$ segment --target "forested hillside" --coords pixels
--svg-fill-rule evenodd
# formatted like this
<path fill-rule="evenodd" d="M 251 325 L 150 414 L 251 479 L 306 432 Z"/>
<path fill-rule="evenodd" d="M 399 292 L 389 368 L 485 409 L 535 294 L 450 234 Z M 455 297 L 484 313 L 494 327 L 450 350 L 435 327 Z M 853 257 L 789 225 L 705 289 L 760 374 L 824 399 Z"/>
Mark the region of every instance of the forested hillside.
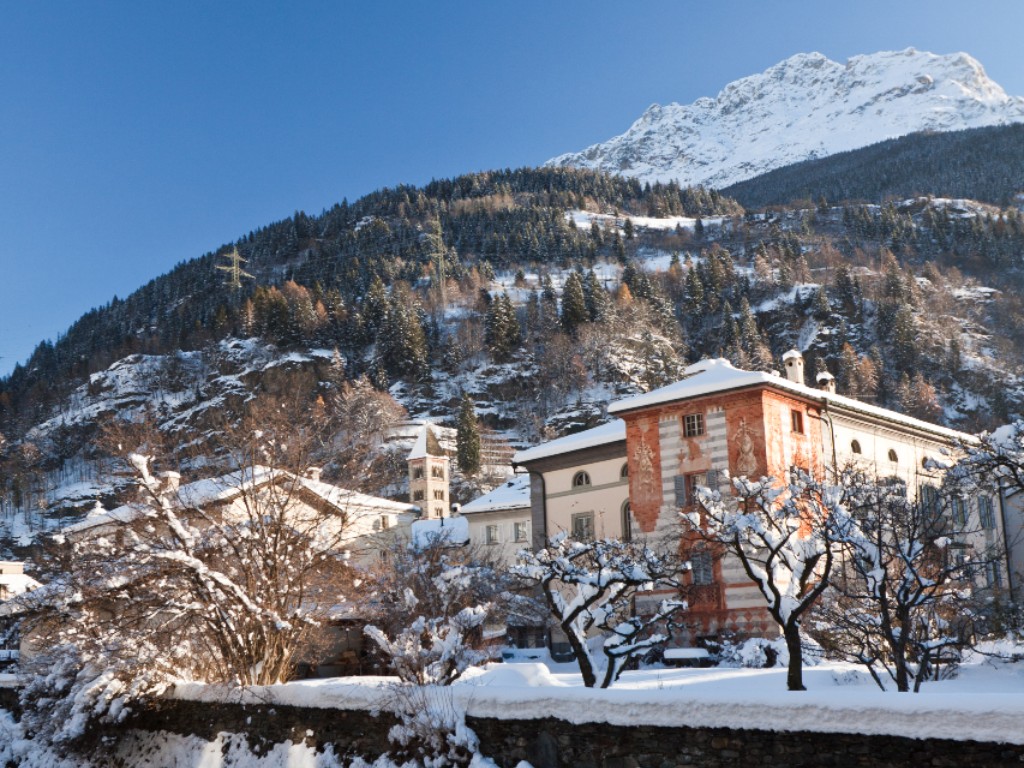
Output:
<path fill-rule="evenodd" d="M 922 195 L 972 199 L 998 205 L 1010 205 L 1024 189 L 1024 123 L 940 133 L 917 133 L 824 158 L 796 163 L 723 188 L 723 194 L 733 197 L 749 208 L 791 204 L 799 200 L 864 201 L 877 203 Z"/>
<path fill-rule="evenodd" d="M 492 456 L 507 455 L 499 445 L 525 444 L 602 422 L 608 399 L 672 382 L 689 362 L 722 354 L 741 367 L 772 370 L 789 347 L 803 349 L 811 373 L 828 368 L 837 378 L 841 392 L 972 431 L 1001 423 L 1024 404 L 1020 382 L 1024 329 L 1020 284 L 1024 223 L 1016 209 L 924 198 L 895 205 L 819 205 L 752 214 L 717 192 L 641 183 L 588 171 L 547 169 L 473 174 L 428 185 L 384 190 L 313 216 L 300 213 L 178 267 L 129 296 L 86 314 L 56 344 L 41 344 L 28 364 L 1 382 L 0 533 L 28 542 L 32 531 L 118 495 L 101 470 L 112 451 L 108 423 L 123 418 L 150 423 L 164 436 L 167 452 L 189 453 L 193 468 L 211 470 L 203 446 L 240 409 L 262 396 L 298 403 L 294 420 L 327 426 L 319 457 L 327 479 L 362 490 L 401 496 L 405 466 L 362 435 L 380 436 L 404 417 L 428 417 L 455 426 L 457 413 L 472 404 Z M 456 476 L 456 495 L 465 498 L 490 482 L 470 466 Z M 235 247 L 245 260 L 237 288 L 226 283 L 227 256 Z"/>

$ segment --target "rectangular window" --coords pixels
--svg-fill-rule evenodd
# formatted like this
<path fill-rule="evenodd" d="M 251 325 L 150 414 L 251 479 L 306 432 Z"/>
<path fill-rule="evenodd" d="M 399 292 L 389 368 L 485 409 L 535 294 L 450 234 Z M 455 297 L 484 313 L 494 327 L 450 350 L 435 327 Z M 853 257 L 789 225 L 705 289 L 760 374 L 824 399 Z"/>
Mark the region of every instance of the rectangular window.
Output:
<path fill-rule="evenodd" d="M 433 478 L 442 479 L 444 478 L 444 474 L 443 467 L 439 466 L 433 466 L 431 472 Z"/>
<path fill-rule="evenodd" d="M 683 417 L 684 421 L 684 437 L 696 437 L 705 434 L 703 413 L 695 413 L 693 414 L 688 414 Z"/>
<path fill-rule="evenodd" d="M 920 487 L 918 496 L 923 510 L 928 514 L 931 519 L 937 515 L 939 506 L 939 497 L 938 490 L 932 485 L 925 484 Z"/>
<path fill-rule="evenodd" d="M 962 529 L 966 526 L 967 520 L 967 504 L 965 499 L 961 497 L 953 497 L 951 509 L 952 519 L 954 527 Z"/>
<path fill-rule="evenodd" d="M 572 527 L 572 537 L 577 540 L 584 541 L 589 541 L 594 539 L 594 514 L 591 512 L 572 515 L 571 521 Z"/>
<path fill-rule="evenodd" d="M 413 501 L 422 501 L 424 497 L 424 490 L 417 490 L 413 492 Z"/>
<path fill-rule="evenodd" d="M 489 545 L 493 545 L 499 543 L 499 528 L 497 524 L 486 526 L 486 543 Z"/>
<path fill-rule="evenodd" d="M 679 475 L 674 478 L 674 484 L 676 507 L 688 507 L 697 503 L 696 489 L 702 485 L 717 490 L 718 471 L 712 470 L 706 473 L 693 473 L 685 475 Z M 714 478 L 714 484 L 711 483 Z"/>
<path fill-rule="evenodd" d="M 528 522 L 516 522 L 514 525 L 514 538 L 515 542 L 526 542 L 528 539 Z"/>
<path fill-rule="evenodd" d="M 423 468 L 421 467 L 417 467 L 413 469 L 413 479 L 422 479 L 424 475 Z"/>
<path fill-rule="evenodd" d="M 435 500 L 444 500 L 444 493 L 443 489 L 435 489 L 433 492 L 433 496 Z"/>
<path fill-rule="evenodd" d="M 791 410 L 791 426 L 792 432 L 802 434 L 804 433 L 804 428 L 803 413 L 798 410 Z"/>
<path fill-rule="evenodd" d="M 705 547 L 691 552 L 689 561 L 691 566 L 692 582 L 695 585 L 705 585 L 712 584 L 714 580 L 713 567 L 713 563 L 711 554 Z"/>
<path fill-rule="evenodd" d="M 995 529 L 995 520 L 994 509 L 992 499 L 988 496 L 983 495 L 978 497 L 978 507 L 980 524 L 984 530 L 991 530 Z"/>
<path fill-rule="evenodd" d="M 986 583 L 989 588 L 998 588 L 1002 587 L 1002 581 L 1001 566 L 998 561 L 990 561 L 985 565 L 986 579 Z"/>

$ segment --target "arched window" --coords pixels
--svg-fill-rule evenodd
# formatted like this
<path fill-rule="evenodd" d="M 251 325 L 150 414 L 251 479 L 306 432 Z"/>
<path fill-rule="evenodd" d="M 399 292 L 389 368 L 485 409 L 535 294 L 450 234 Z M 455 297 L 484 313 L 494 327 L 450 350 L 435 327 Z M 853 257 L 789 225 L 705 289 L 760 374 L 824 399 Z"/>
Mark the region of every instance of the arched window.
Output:
<path fill-rule="evenodd" d="M 622 505 L 621 509 L 622 525 L 622 541 L 631 541 L 632 535 L 631 508 L 628 498 Z"/>
<path fill-rule="evenodd" d="M 853 440 L 851 443 L 851 449 L 852 453 L 860 455 L 862 453 L 862 449 L 860 444 L 858 440 Z"/>
<path fill-rule="evenodd" d="M 888 457 L 889 461 L 895 464 L 898 463 L 898 456 L 894 448 L 888 451 Z"/>
<path fill-rule="evenodd" d="M 586 487 L 591 485 L 591 480 L 589 475 L 586 471 L 576 472 L 573 478 L 572 483 L 573 488 L 579 488 Z"/>
<path fill-rule="evenodd" d="M 620 479 L 628 479 L 629 474 L 628 469 L 628 463 L 624 463 L 620 470 Z"/>

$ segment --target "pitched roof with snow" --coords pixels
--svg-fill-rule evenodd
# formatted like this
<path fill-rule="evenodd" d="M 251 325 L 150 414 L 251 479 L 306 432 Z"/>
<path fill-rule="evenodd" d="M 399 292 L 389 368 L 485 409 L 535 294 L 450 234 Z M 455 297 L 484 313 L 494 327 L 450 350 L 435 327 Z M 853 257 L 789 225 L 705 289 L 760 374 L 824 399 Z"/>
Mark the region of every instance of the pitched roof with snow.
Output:
<path fill-rule="evenodd" d="M 486 512 L 526 508 L 530 508 L 530 475 L 520 474 L 486 494 L 462 506 L 459 512 L 463 515 L 471 515 Z"/>
<path fill-rule="evenodd" d="M 411 526 L 413 546 L 418 547 L 428 546 L 437 543 L 446 543 L 452 545 L 460 545 L 468 543 L 470 539 L 468 520 L 461 516 L 444 518 L 433 518 L 414 521 Z"/>
<path fill-rule="evenodd" d="M 370 510 L 393 514 L 412 513 L 418 511 L 418 506 L 359 493 L 317 480 L 302 477 L 283 470 L 276 470 L 261 466 L 257 466 L 242 472 L 236 472 L 216 477 L 199 480 L 181 487 L 177 493 L 177 499 L 180 507 L 197 509 L 211 504 L 227 502 L 246 492 L 259 487 L 273 480 L 294 481 L 301 488 L 317 496 L 343 512 L 353 509 Z M 129 522 L 142 516 L 148 508 L 146 504 L 130 503 L 108 511 L 98 509 L 79 522 L 62 528 L 62 533 L 74 533 L 91 529 L 104 524 Z"/>
<path fill-rule="evenodd" d="M 430 456 L 443 457 L 447 455 L 440 443 L 430 423 L 424 424 L 418 435 L 415 443 L 412 449 L 408 455 L 407 460 L 421 459 Z"/>
<path fill-rule="evenodd" d="M 342 510 L 350 508 L 370 509 L 384 512 L 397 514 L 418 512 L 419 507 L 409 503 L 395 501 L 342 488 L 325 482 L 300 477 L 296 479 L 299 484 L 335 507 Z"/>
<path fill-rule="evenodd" d="M 524 463 L 539 459 L 621 441 L 625 441 L 625 422 L 620 419 L 615 419 L 607 423 L 591 429 L 568 435 L 516 453 L 513 458 L 513 462 L 517 464 Z"/>
<path fill-rule="evenodd" d="M 829 407 L 834 407 L 930 433 L 949 440 L 974 441 L 972 435 L 931 423 L 847 397 L 797 383 L 776 375 L 736 368 L 725 358 L 703 360 L 686 368 L 683 379 L 667 386 L 610 404 L 609 413 L 623 413 L 653 406 L 751 387 L 766 386 L 792 393 Z"/>

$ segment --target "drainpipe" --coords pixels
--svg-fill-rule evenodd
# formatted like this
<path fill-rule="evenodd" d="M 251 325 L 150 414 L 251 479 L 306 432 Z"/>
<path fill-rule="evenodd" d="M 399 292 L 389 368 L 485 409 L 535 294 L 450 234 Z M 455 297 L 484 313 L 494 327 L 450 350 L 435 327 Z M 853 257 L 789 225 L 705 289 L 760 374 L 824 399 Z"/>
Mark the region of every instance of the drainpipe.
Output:
<path fill-rule="evenodd" d="M 1010 558 L 1009 543 L 1007 539 L 1006 493 L 1005 488 L 1005 478 L 999 477 L 999 483 L 998 496 L 1002 529 L 1003 555 L 1005 559 L 1008 590 L 1010 603 L 1016 602 L 1015 575 L 1012 569 L 1012 562 Z"/>

